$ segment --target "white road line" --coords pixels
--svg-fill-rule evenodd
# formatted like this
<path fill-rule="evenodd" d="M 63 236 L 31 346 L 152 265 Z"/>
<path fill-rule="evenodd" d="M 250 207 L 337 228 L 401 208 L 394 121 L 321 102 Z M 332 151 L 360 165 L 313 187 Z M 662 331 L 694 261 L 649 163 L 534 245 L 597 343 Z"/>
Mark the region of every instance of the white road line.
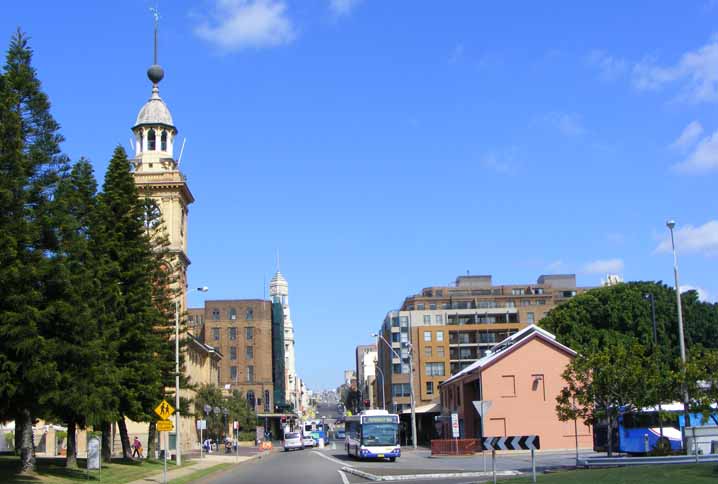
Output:
<path fill-rule="evenodd" d="M 350 483 L 344 472 L 342 470 L 338 470 L 336 471 L 340 474 L 343 484 L 350 484 Z"/>
<path fill-rule="evenodd" d="M 313 453 L 320 456 L 321 457 L 331 461 L 342 466 L 353 467 L 355 467 L 349 463 L 343 462 L 331 456 L 327 455 L 324 454 L 318 451 L 314 450 Z"/>

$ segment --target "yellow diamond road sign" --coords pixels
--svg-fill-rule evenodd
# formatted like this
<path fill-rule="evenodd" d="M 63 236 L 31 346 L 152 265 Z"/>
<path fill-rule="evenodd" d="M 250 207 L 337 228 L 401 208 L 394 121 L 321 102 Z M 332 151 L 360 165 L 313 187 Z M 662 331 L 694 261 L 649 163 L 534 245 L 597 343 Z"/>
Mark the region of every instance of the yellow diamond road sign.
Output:
<path fill-rule="evenodd" d="M 161 432 L 166 431 L 170 431 L 174 430 L 173 422 L 169 420 L 160 420 L 162 421 L 158 421 L 156 425 L 157 431 Z"/>
<path fill-rule="evenodd" d="M 157 415 L 163 420 L 167 420 L 176 410 L 164 399 L 154 410 Z"/>

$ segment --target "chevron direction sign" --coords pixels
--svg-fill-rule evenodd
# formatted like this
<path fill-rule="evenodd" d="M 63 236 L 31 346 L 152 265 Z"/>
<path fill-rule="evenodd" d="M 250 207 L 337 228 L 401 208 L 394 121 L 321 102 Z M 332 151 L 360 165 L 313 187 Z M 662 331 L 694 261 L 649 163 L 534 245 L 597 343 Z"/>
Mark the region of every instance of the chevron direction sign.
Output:
<path fill-rule="evenodd" d="M 484 450 L 536 450 L 540 449 L 540 441 L 539 436 L 534 435 L 532 436 L 517 436 L 495 437 L 487 437 L 481 440 Z"/>

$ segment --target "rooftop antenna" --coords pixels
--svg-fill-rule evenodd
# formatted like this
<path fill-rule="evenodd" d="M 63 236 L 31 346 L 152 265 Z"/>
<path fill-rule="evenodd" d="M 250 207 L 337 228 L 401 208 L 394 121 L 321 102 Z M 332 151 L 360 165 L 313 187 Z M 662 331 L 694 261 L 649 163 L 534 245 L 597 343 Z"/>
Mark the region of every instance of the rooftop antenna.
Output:
<path fill-rule="evenodd" d="M 276 249 L 276 269 L 278 273 L 280 270 L 280 264 L 279 249 Z"/>
<path fill-rule="evenodd" d="M 179 166 L 181 162 L 182 156 L 184 151 L 186 140 L 186 138 L 184 138 L 182 144 L 177 162 L 177 166 Z"/>

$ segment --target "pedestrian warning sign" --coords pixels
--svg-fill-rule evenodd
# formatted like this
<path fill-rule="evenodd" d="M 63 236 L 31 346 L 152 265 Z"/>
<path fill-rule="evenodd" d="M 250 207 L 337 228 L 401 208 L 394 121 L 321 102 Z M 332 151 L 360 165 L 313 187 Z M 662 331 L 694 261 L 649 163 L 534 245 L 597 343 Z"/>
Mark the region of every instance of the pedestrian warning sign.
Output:
<path fill-rule="evenodd" d="M 176 410 L 164 399 L 154 410 L 157 415 L 163 420 L 167 420 Z"/>

